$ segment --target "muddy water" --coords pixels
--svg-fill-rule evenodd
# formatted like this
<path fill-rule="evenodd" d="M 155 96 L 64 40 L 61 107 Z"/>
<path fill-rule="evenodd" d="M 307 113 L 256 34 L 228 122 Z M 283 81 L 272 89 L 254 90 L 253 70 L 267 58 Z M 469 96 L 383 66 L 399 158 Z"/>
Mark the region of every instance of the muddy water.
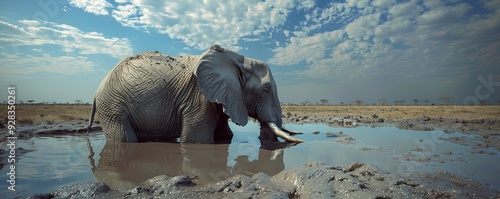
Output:
<path fill-rule="evenodd" d="M 168 143 L 126 143 L 115 145 L 106 143 L 102 132 L 79 136 L 38 137 L 18 143 L 18 147 L 36 150 L 22 156 L 17 164 L 16 193 L 6 191 L 7 184 L 4 180 L 0 181 L 0 195 L 21 196 L 42 192 L 54 191 L 59 186 L 81 182 L 96 181 L 104 182 L 114 189 L 129 189 L 154 176 L 165 174 L 171 176 L 184 174 L 192 176 L 197 176 L 196 180 L 219 181 L 238 174 L 252 175 L 261 171 L 271 176 L 285 169 L 303 166 L 305 162 L 317 161 L 340 166 L 346 166 L 353 162 L 362 162 L 375 165 L 386 171 L 403 174 L 416 171 L 432 172 L 439 169 L 466 176 L 491 184 L 493 188 L 500 189 L 500 180 L 494 176 L 500 164 L 499 152 L 494 149 L 486 149 L 484 153 L 474 153 L 476 150 L 468 146 L 452 143 L 442 140 L 457 137 L 472 143 L 479 142 L 477 138 L 461 134 L 446 134 L 440 131 L 430 131 L 424 132 L 398 129 L 393 127 L 378 127 L 334 128 L 324 125 L 309 124 L 305 125 L 288 125 L 289 129 L 305 132 L 297 138 L 304 139 L 305 143 L 293 146 L 278 144 L 262 146 L 258 138 L 259 134 L 259 124 L 249 123 L 246 127 L 231 126 L 235 134 L 230 144 L 190 144 Z M 7 173 L 7 168 L 2 168 L 0 172 Z M 317 130 L 320 134 L 312 134 Z"/>

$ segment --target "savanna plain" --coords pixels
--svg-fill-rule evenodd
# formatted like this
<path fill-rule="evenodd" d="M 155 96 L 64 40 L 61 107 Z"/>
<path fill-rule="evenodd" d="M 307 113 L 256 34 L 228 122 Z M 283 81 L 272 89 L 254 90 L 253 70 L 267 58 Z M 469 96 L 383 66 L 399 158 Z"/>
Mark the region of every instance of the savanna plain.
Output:
<path fill-rule="evenodd" d="M 81 194 L 92 194 L 82 196 L 101 197 L 121 197 L 125 195 L 146 196 L 169 193 L 173 196 L 192 197 L 260 196 L 282 196 L 296 198 L 305 198 L 309 196 L 320 196 L 327 193 L 307 191 L 320 188 L 319 185 L 309 184 L 312 180 L 304 177 L 309 172 L 322 172 L 326 175 L 338 176 L 349 175 L 346 182 L 341 176 L 324 182 L 329 185 L 333 181 L 338 181 L 327 189 L 333 192 L 327 194 L 338 196 L 349 196 L 348 192 L 357 196 L 377 197 L 381 196 L 394 197 L 403 196 L 409 192 L 417 197 L 440 197 L 451 198 L 462 195 L 467 198 L 484 197 L 499 197 L 499 190 L 492 189 L 485 185 L 465 177 L 444 173 L 433 175 L 423 174 L 417 179 L 424 179 L 421 183 L 407 179 L 403 180 L 399 176 L 385 173 L 362 163 L 355 163 L 344 168 L 339 168 L 315 163 L 311 163 L 300 169 L 286 170 L 274 176 L 234 177 L 220 182 L 196 185 L 194 178 L 173 177 L 166 179 L 150 179 L 142 188 L 138 188 L 124 192 L 111 190 L 103 183 L 97 183 L 74 185 L 70 185 L 55 192 L 37 195 L 41 197 L 62 196 L 76 190 Z M 283 120 L 285 124 L 322 124 L 334 127 L 345 127 L 368 126 L 376 127 L 389 126 L 418 131 L 441 131 L 445 133 L 460 133 L 477 137 L 480 142 L 468 142 L 466 138 L 445 140 L 454 143 L 476 148 L 476 153 L 480 153 L 497 155 L 500 150 L 500 106 L 491 105 L 479 106 L 447 106 L 443 105 L 423 106 L 337 106 L 282 106 Z M 16 110 L 16 126 L 20 130 L 16 133 L 20 140 L 41 136 L 55 136 L 63 134 L 79 134 L 85 132 L 91 108 L 89 105 L 17 105 Z M 7 140 L 7 106 L 2 105 L 0 110 L 4 110 L 0 115 L 0 142 L 2 142 L 1 167 L 5 167 L 7 151 L 3 149 Z M 286 183 L 294 177 L 303 184 L 302 188 Z M 94 131 L 100 131 L 98 114 L 94 122 Z M 19 156 L 30 152 L 21 148 L 19 152 Z M 348 182 L 349 188 L 335 187 L 343 184 Z M 435 186 L 440 179 L 445 185 Z M 303 134 L 315 134 L 320 132 L 312 131 Z M 401 188 L 405 186 L 409 187 L 410 191 Z M 404 195 L 397 195 L 399 190 Z"/>

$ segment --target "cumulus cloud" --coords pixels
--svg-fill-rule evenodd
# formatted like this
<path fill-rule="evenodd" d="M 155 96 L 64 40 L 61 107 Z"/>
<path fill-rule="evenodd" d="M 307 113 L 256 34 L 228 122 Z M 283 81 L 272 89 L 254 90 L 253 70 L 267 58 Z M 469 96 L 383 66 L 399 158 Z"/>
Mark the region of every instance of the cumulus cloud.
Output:
<path fill-rule="evenodd" d="M 391 6 L 395 4 L 397 2 L 394 0 L 375 0 L 371 2 L 371 5 L 375 7 L 380 9 L 384 9 Z"/>
<path fill-rule="evenodd" d="M 290 12 L 295 6 L 295 2 L 291 0 L 265 1 L 230 1 L 226 2 L 212 1 L 190 1 L 182 0 L 165 2 L 161 1 L 140 1 L 136 0 L 129 3 L 131 4 L 122 4 L 113 9 L 112 13 L 113 17 L 123 25 L 136 28 L 147 28 L 154 29 L 160 33 L 167 34 L 172 38 L 179 39 L 189 46 L 199 49 L 205 49 L 215 43 L 237 50 L 242 48 L 237 44 L 242 37 L 257 37 L 266 32 L 283 24 L 286 20 Z M 312 6 L 311 2 L 305 2 L 302 4 L 306 8 Z"/>
<path fill-rule="evenodd" d="M 92 13 L 96 15 L 108 15 L 109 13 L 106 8 L 111 8 L 113 4 L 111 4 L 105 0 L 69 0 L 70 5 L 80 8 L 84 9 L 87 12 Z M 120 1 L 118 2 L 122 2 L 124 1 Z"/>
<path fill-rule="evenodd" d="M 310 23 L 303 23 L 319 31 L 296 31 L 302 34 L 290 34 L 288 42 L 274 49 L 272 57 L 268 60 L 271 64 L 280 65 L 303 64 L 305 69 L 296 71 L 294 75 L 301 78 L 314 79 L 349 78 L 389 77 L 402 79 L 409 78 L 417 78 L 437 76 L 456 77 L 475 71 L 492 70 L 494 65 L 498 65 L 498 59 L 500 52 L 498 36 L 500 29 L 500 12 L 478 13 L 473 15 L 467 14 L 472 11 L 472 6 L 467 3 L 455 2 L 449 2 L 445 4 L 441 2 L 411 0 L 404 2 L 397 2 L 390 0 L 376 0 L 371 2 L 371 6 L 362 0 L 349 0 L 343 3 L 337 3 L 321 8 L 316 7 L 314 12 L 305 19 Z M 331 13 L 332 19 L 345 19 L 342 24 L 337 20 L 325 22 L 320 13 Z M 498 9 L 500 4 L 494 4 L 490 2 L 482 2 L 484 8 Z M 337 28 L 330 30 L 324 29 L 332 26 Z M 308 27 L 302 27 L 301 30 L 308 30 Z M 319 23 L 321 27 L 313 27 Z M 340 9 L 347 12 L 338 12 Z M 358 9 L 347 9 L 354 7 Z"/>
<path fill-rule="evenodd" d="M 352 22 L 347 25 L 345 29 L 347 34 L 349 38 L 358 40 L 361 39 L 366 40 L 370 37 L 372 33 L 374 28 L 379 24 L 379 21 L 381 13 L 372 13 L 374 14 L 370 14 L 362 16 L 356 19 Z"/>
<path fill-rule="evenodd" d="M 7 23 L 9 22 L 0 21 L 0 35 L 2 35 L 0 41 L 7 42 L 8 45 L 19 46 L 27 46 L 48 45 L 46 44 L 61 46 L 65 52 L 73 52 L 84 55 L 93 54 L 105 54 L 116 58 L 120 58 L 132 54 L 131 44 L 127 38 L 105 37 L 102 33 L 92 32 L 84 32 L 75 27 L 64 24 L 60 24 L 49 22 L 45 22 L 29 20 L 20 20 L 18 25 Z"/>
<path fill-rule="evenodd" d="M 300 0 L 299 4 L 297 8 L 298 9 L 309 10 L 315 7 L 316 4 L 314 0 Z"/>
<path fill-rule="evenodd" d="M 435 26 L 437 25 L 441 25 L 451 22 L 449 21 L 458 22 L 464 16 L 466 12 L 473 8 L 469 5 L 465 3 L 462 3 L 457 5 L 451 6 L 440 7 L 426 12 L 419 16 L 417 20 L 420 25 L 431 25 Z"/>
<path fill-rule="evenodd" d="M 0 63 L 10 63 L 2 67 L 5 72 L 0 75 L 0 79 L 18 79 L 30 74 L 45 73 L 64 75 L 71 75 L 90 72 L 96 68 L 96 64 L 87 57 L 89 55 L 104 54 L 116 58 L 120 58 L 132 54 L 132 49 L 129 40 L 125 38 L 105 37 L 102 33 L 92 32 L 84 32 L 73 26 L 48 22 L 28 20 L 20 20 L 15 25 L 4 21 L 0 21 L 0 41 L 3 45 L 0 49 Z M 28 46 L 33 49 L 29 51 L 20 51 L 24 46 Z M 50 52 L 46 51 L 46 46 L 50 46 Z M 59 48 L 63 51 L 62 55 L 58 50 Z"/>
<path fill-rule="evenodd" d="M 330 47 L 335 45 L 343 40 L 344 31 L 340 30 L 335 30 L 335 31 L 320 33 L 311 36 L 303 37 L 290 37 L 291 42 L 285 47 L 279 47 L 273 50 L 275 56 L 269 60 L 270 63 L 278 65 L 290 65 L 300 63 L 301 61 L 305 61 L 308 63 L 313 63 L 326 57 L 326 53 Z"/>
<path fill-rule="evenodd" d="M 120 23 L 125 26 L 136 28 L 137 29 L 142 27 L 138 26 L 140 23 L 140 17 L 139 19 L 140 13 L 141 15 L 140 9 L 133 5 L 129 4 L 125 5 L 118 5 L 116 9 L 112 11 L 112 15 L 114 19 Z"/>
<path fill-rule="evenodd" d="M 422 6 L 418 4 L 418 1 L 414 0 L 410 1 L 397 4 L 389 8 L 389 10 L 388 10 L 391 15 L 388 17 L 398 17 L 407 16 L 412 17 L 417 15 L 423 10 Z"/>
<path fill-rule="evenodd" d="M 15 75 L 19 75 L 34 74 L 43 72 L 48 73 L 63 75 L 71 75 L 89 72 L 93 71 L 95 67 L 94 63 L 88 60 L 88 58 L 83 56 L 53 56 L 49 54 L 37 51 L 36 53 L 40 53 L 42 54 L 30 55 L 25 55 L 21 56 L 17 55 L 4 56 L 0 55 L 0 61 L 4 62 L 9 64 L 4 67 L 4 71 L 6 71 L 9 73 L 5 73 L 3 78 L 12 78 L 11 76 Z"/>

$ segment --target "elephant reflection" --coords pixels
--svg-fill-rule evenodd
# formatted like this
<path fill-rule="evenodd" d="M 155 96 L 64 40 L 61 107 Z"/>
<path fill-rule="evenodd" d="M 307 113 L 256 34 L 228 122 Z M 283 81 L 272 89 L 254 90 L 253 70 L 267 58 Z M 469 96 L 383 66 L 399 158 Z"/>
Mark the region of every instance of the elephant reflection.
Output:
<path fill-rule="evenodd" d="M 239 174 L 252 175 L 259 172 L 263 172 L 269 175 L 276 174 L 284 169 L 283 154 L 282 150 L 275 150 L 259 149 L 259 156 L 257 160 L 249 161 L 247 156 L 240 156 L 235 159 L 236 163 L 234 167 L 227 166 L 227 161 L 229 144 L 199 144 L 177 143 L 160 143 L 156 142 L 144 143 L 124 143 L 106 142 L 106 143 L 100 154 L 99 162 L 96 167 L 93 158 L 93 154 L 91 146 L 89 148 L 91 156 L 89 158 L 93 173 L 97 181 L 105 183 L 113 189 L 130 189 L 149 179 L 159 175 L 175 176 L 182 175 L 196 176 L 196 179 L 212 181 L 220 181 Z"/>

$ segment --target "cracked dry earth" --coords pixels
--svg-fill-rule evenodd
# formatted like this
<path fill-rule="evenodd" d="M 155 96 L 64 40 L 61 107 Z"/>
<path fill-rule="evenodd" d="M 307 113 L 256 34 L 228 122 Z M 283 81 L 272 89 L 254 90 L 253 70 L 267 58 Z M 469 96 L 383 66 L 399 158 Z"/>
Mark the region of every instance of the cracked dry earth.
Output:
<path fill-rule="evenodd" d="M 195 176 L 184 176 L 168 177 L 164 175 L 155 177 L 147 181 L 142 185 L 129 190 L 121 191 L 113 190 L 103 183 L 83 183 L 61 187 L 57 192 L 33 195 L 29 198 L 332 198 L 336 197 L 341 198 L 499 198 L 500 192 L 486 188 L 485 185 L 470 178 L 465 178 L 446 172 L 439 172 L 432 174 L 415 173 L 408 175 L 402 176 L 381 171 L 377 167 L 366 165 L 362 163 L 354 163 L 344 168 L 315 162 L 311 162 L 299 168 L 287 169 L 271 177 L 260 172 L 251 177 L 240 175 L 218 182 L 207 182 L 197 181 Z"/>

